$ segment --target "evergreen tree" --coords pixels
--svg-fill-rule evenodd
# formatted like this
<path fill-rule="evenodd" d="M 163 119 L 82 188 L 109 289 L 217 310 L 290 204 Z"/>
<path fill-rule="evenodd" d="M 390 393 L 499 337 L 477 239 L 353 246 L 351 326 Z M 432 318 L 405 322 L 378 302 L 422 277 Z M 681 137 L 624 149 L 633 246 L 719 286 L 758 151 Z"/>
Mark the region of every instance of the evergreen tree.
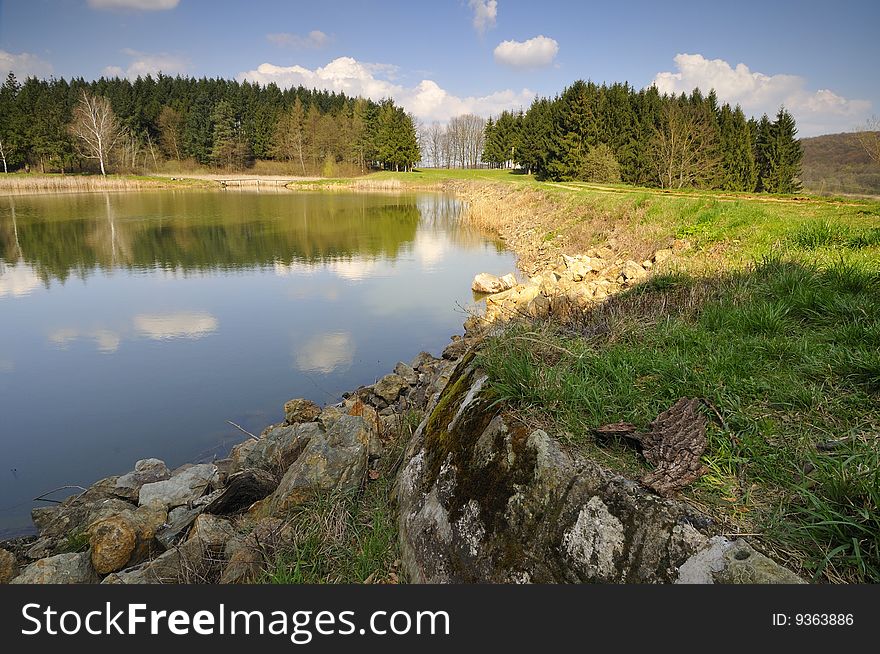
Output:
<path fill-rule="evenodd" d="M 803 152 L 801 144 L 796 137 L 797 131 L 793 117 L 782 107 L 770 127 L 770 136 L 767 148 L 767 176 L 764 181 L 764 187 L 767 192 L 774 193 L 798 193 L 801 189 L 800 177 Z"/>
<path fill-rule="evenodd" d="M 756 167 L 757 177 L 757 181 L 755 189 L 758 192 L 771 192 L 768 187 L 768 183 L 772 185 L 771 179 L 772 157 L 773 126 L 765 113 L 757 124 L 754 134 L 754 156 Z"/>
<path fill-rule="evenodd" d="M 724 190 L 735 191 L 753 191 L 756 183 L 756 168 L 750 128 L 739 105 L 733 111 L 726 103 L 721 109 L 719 113 L 720 145 L 721 153 L 721 173 L 718 187 Z"/>
<path fill-rule="evenodd" d="M 489 164 L 493 167 L 499 167 L 505 159 L 504 146 L 502 142 L 502 135 L 500 132 L 500 119 L 498 124 L 490 117 L 486 123 L 484 134 L 484 148 L 481 157 L 482 161 Z"/>

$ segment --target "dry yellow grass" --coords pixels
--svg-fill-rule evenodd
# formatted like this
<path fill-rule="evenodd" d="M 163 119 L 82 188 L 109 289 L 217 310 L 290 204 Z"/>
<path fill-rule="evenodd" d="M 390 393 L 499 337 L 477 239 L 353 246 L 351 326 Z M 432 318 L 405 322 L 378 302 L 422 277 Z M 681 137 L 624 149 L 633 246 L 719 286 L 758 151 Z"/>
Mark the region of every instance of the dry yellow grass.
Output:
<path fill-rule="evenodd" d="M 124 176 L 70 175 L 48 175 L 13 174 L 0 176 L 0 194 L 67 193 L 137 190 L 176 187 L 181 186 L 179 182 L 168 179 L 143 178 Z"/>

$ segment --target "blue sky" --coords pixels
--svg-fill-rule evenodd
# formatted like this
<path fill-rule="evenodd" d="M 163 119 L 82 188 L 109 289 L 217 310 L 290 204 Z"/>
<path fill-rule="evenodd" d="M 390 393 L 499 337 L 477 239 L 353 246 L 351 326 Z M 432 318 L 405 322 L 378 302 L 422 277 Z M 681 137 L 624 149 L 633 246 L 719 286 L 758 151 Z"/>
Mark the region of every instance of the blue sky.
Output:
<path fill-rule="evenodd" d="M 880 40 L 876 32 L 880 14 L 880 2 L 667 2 L 581 2 L 494 0 L 456 0 L 367 2 L 167 0 L 1 0 L 0 7 L 0 74 L 12 68 L 18 75 L 99 77 L 103 74 L 135 77 L 150 72 L 228 77 L 329 88 L 374 97 L 393 96 L 423 121 L 443 120 L 462 112 L 486 115 L 528 104 L 535 94 L 553 95 L 577 78 L 628 82 L 639 88 L 655 83 L 665 92 L 715 87 L 722 100 L 741 103 L 748 114 L 774 112 L 783 102 L 796 115 L 802 136 L 852 129 L 880 110 Z"/>

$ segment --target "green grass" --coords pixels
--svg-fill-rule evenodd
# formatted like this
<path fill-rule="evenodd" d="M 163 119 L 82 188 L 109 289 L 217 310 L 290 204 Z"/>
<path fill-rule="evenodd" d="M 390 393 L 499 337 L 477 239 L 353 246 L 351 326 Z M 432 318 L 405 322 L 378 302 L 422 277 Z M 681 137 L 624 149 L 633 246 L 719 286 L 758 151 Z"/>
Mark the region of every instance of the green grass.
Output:
<path fill-rule="evenodd" d="M 378 479 L 368 481 L 363 493 L 346 495 L 334 494 L 317 496 L 312 500 L 291 510 L 286 517 L 292 528 L 292 540 L 277 552 L 272 566 L 263 575 L 260 583 L 291 584 L 358 583 L 400 581 L 397 517 L 394 508 L 395 475 L 402 460 L 403 449 L 420 421 L 420 415 L 406 414 L 394 439 L 388 444 L 378 464 Z"/>
<path fill-rule="evenodd" d="M 662 276 L 618 296 L 573 326 L 514 327 L 490 341 L 480 357 L 497 398 L 566 435 L 571 444 L 604 463 L 633 475 L 643 471 L 639 458 L 622 446 L 600 449 L 592 438 L 590 428 L 624 420 L 643 427 L 681 396 L 705 398 L 710 425 L 705 463 L 710 472 L 692 489 L 692 497 L 738 529 L 766 531 L 766 546 L 796 552 L 806 572 L 836 579 L 880 582 L 880 493 L 877 482 L 880 435 L 880 268 L 873 262 L 839 260 L 821 267 L 774 255 L 745 270 L 709 277 L 693 277 L 681 272 Z M 844 438 L 847 448 L 821 452 L 816 445 Z"/>

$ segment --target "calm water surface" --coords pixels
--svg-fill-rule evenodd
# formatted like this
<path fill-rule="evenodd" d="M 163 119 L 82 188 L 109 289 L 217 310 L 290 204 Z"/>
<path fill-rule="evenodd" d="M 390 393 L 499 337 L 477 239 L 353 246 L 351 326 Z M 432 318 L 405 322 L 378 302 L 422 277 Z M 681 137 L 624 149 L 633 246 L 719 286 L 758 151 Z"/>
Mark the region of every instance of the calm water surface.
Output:
<path fill-rule="evenodd" d="M 155 456 L 172 466 L 223 455 L 244 436 L 226 423 L 228 419 L 255 433 L 281 417 L 281 403 L 297 395 L 325 403 L 338 400 L 344 391 L 371 382 L 424 349 L 436 354 L 461 327 L 465 308 L 473 303 L 469 281 L 480 270 L 504 274 L 515 267 L 512 255 L 458 222 L 458 203 L 442 195 L 309 194 L 188 191 L 0 198 L 0 537 L 29 531 L 32 497 L 64 484 L 88 485 L 99 478 L 128 471 L 136 459 Z"/>

